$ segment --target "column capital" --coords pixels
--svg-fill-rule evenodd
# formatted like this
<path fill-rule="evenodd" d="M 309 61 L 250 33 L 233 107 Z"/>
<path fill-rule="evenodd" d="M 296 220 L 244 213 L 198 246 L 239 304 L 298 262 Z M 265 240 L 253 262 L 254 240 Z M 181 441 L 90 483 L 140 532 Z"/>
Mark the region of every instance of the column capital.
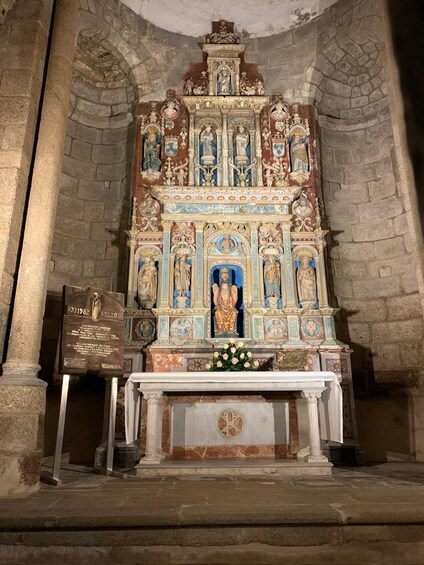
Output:
<path fill-rule="evenodd" d="M 206 222 L 204 221 L 194 221 L 193 223 L 195 227 L 196 231 L 203 231 L 204 227 Z"/>
<path fill-rule="evenodd" d="M 167 220 L 161 219 L 161 223 L 164 231 L 170 231 L 174 222 L 170 220 Z"/>
<path fill-rule="evenodd" d="M 309 402 L 311 402 L 316 403 L 321 396 L 322 395 L 322 391 L 301 391 L 301 395 L 303 399 Z"/>
<path fill-rule="evenodd" d="M 161 403 L 163 396 L 163 391 L 141 391 L 143 395 L 143 397 L 147 402 L 150 405 L 157 405 Z"/>

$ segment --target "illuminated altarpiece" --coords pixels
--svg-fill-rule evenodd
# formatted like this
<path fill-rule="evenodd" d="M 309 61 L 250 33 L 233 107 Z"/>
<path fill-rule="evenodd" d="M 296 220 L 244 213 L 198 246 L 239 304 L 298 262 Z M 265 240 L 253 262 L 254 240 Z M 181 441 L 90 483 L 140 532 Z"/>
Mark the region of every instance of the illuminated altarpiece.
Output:
<path fill-rule="evenodd" d="M 317 161 L 317 127 L 312 106 L 286 103 L 278 93 L 268 97 L 256 65 L 244 63 L 244 48 L 231 22 L 215 22 L 203 48 L 204 62 L 192 65 L 185 77 L 183 96 L 169 90 L 165 101 L 142 102 L 138 107 L 135 170 L 131 229 L 127 232 L 130 251 L 127 310 L 127 355 L 144 349 L 147 371 L 203 371 L 213 352 L 231 338 L 242 340 L 262 365 L 287 370 L 332 370 L 340 377 L 344 395 L 344 439 L 355 439 L 355 427 L 349 349 L 336 339 L 334 321 L 336 310 L 329 305 L 324 253 L 326 232 L 321 226 Z M 163 453 L 172 457 L 292 455 L 301 448 L 302 423 L 295 397 L 202 397 L 167 397 L 163 430 Z M 219 419 L 228 418 L 229 407 L 233 419 L 241 415 L 245 430 L 261 422 L 263 433 L 240 435 L 236 425 L 226 438 L 220 431 Z M 264 429 L 277 414 L 285 426 L 284 438 Z M 226 281 L 233 301 L 220 308 L 220 295 Z M 184 443 L 179 440 L 178 414 L 183 413 L 186 427 Z M 212 435 L 204 429 L 209 418 Z"/>

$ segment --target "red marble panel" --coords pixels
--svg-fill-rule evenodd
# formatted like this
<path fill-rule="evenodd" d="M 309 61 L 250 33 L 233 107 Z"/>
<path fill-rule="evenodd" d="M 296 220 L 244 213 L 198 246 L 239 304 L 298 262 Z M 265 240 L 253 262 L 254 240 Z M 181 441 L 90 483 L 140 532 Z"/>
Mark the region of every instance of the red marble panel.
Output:
<path fill-rule="evenodd" d="M 290 458 L 291 454 L 287 448 L 287 445 L 280 444 L 276 445 L 266 444 L 261 445 L 239 445 L 225 446 L 221 445 L 209 446 L 180 446 L 172 448 L 171 455 L 171 459 L 201 459 L 224 458 L 254 458 L 273 457 Z"/>

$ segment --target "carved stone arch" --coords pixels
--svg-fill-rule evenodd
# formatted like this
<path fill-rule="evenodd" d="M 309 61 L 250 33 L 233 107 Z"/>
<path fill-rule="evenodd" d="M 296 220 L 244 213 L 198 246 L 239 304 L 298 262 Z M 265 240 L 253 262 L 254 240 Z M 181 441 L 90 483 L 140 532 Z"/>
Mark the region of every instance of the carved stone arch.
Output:
<path fill-rule="evenodd" d="M 236 236 L 242 240 L 243 245 L 245 245 L 247 250 L 246 256 L 250 256 L 251 248 L 250 240 L 243 234 L 233 228 L 218 228 L 217 230 L 207 235 L 205 239 L 205 249 L 207 249 L 212 242 L 213 239 L 220 237 L 225 235 Z"/>
<path fill-rule="evenodd" d="M 161 84 L 149 91 L 146 83 L 157 84 L 157 71 L 160 67 L 158 62 L 156 66 L 144 64 L 147 59 L 155 61 L 154 57 L 143 42 L 143 35 L 135 32 L 123 22 L 120 10 L 113 12 L 106 7 L 102 1 L 95 0 L 94 4 L 95 12 L 80 9 L 79 17 L 79 32 L 81 36 L 90 38 L 114 56 L 122 70 L 136 90 L 140 99 L 162 87 Z M 106 17 L 111 20 L 119 20 L 115 23 L 122 31 L 118 31 L 104 19 Z M 137 49 L 132 48 L 133 44 L 137 44 Z M 124 34 L 122 28 L 126 28 Z"/>
<path fill-rule="evenodd" d="M 151 257 L 156 259 L 154 260 L 160 260 L 162 257 L 162 250 L 158 246 L 154 245 L 140 245 L 135 252 L 135 259 L 138 260 L 143 259 L 143 257 Z"/>
<path fill-rule="evenodd" d="M 295 247 L 294 247 L 292 251 L 292 253 L 293 259 L 297 259 L 303 256 L 307 256 L 315 259 L 319 255 L 317 250 L 315 247 L 307 245 L 299 245 Z"/>

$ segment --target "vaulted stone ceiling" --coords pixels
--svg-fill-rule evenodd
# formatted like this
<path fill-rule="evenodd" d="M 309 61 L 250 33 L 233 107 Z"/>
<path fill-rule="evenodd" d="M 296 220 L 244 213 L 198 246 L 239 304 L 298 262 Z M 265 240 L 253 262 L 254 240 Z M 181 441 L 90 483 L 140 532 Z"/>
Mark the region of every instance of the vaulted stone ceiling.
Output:
<path fill-rule="evenodd" d="M 238 32 L 245 31 L 252 37 L 262 37 L 272 35 L 306 23 L 323 12 L 338 0 L 120 0 L 127 6 L 147 20 L 163 29 L 195 37 L 204 35 L 210 32 L 211 26 L 211 21 L 222 19 L 235 22 Z"/>

